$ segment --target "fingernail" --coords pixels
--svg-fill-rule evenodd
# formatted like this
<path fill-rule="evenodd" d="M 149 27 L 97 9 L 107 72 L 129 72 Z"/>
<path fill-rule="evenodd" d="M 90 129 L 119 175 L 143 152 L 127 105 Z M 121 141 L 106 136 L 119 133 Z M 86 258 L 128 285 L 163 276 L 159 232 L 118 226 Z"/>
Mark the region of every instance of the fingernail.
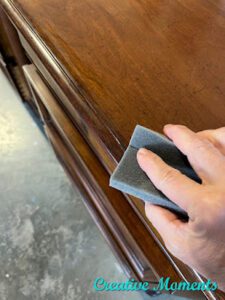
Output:
<path fill-rule="evenodd" d="M 144 148 L 140 148 L 138 151 L 138 155 L 140 156 L 144 156 L 148 154 L 149 151 L 148 150 Z"/>

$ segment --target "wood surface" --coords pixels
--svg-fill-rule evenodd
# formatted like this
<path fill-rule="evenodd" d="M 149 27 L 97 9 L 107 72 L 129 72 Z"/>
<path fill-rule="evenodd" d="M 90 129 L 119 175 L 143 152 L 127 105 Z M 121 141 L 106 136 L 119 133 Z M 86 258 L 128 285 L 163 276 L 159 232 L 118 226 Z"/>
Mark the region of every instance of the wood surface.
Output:
<path fill-rule="evenodd" d="M 161 131 L 164 124 L 169 123 L 180 123 L 185 124 L 196 130 L 219 127 L 225 125 L 225 62 L 224 58 L 225 42 L 225 1 L 205 0 L 171 0 L 167 1 L 125 0 L 85 0 L 81 1 L 67 0 L 63 1 L 63 6 L 61 0 L 16 0 L 11 1 L 18 6 L 27 18 L 31 21 L 34 28 L 70 74 L 78 86 L 85 92 L 88 103 L 98 115 L 115 133 L 123 144 L 127 145 L 134 126 L 138 123 L 155 130 Z"/>
<path fill-rule="evenodd" d="M 69 174 L 76 172 L 79 182 L 89 195 L 88 199 L 85 203 L 89 206 L 94 206 L 100 216 L 100 220 L 96 220 L 97 224 L 103 220 L 107 225 L 108 230 L 105 234 L 111 242 L 112 249 L 116 240 L 123 251 L 123 255 L 119 254 L 120 260 L 124 261 L 124 254 L 130 263 L 130 270 L 127 265 L 122 264 L 128 275 L 134 274 L 138 280 L 145 280 L 156 283 L 159 278 L 170 276 L 171 280 L 179 282 L 183 275 L 183 279 L 192 282 L 195 278 L 186 272 L 182 274 L 177 266 L 171 262 L 165 254 L 163 250 L 158 247 L 152 235 L 148 233 L 147 229 L 136 215 L 130 206 L 118 191 L 110 189 L 108 185 L 109 178 L 106 172 L 101 165 L 85 142 L 83 138 L 77 131 L 60 106 L 57 100 L 41 78 L 36 69 L 32 64 L 24 67 L 25 74 L 33 91 L 38 99 L 37 104 L 38 105 L 46 125 L 48 135 L 52 128 L 57 131 L 62 140 L 57 142 L 52 141 L 52 134 L 50 137 L 56 152 Z M 191 293 L 187 295 L 193 299 L 203 299 L 201 293 Z M 67 151 L 71 151 L 72 159 L 67 159 L 68 156 Z M 110 236 L 112 234 L 115 241 L 111 241 Z M 65 144 L 62 146 L 63 140 Z M 76 161 L 76 166 L 73 165 Z"/>
<path fill-rule="evenodd" d="M 0 0 L 0 2 L 49 72 L 69 101 L 62 99 L 63 104 L 81 132 L 108 171 L 111 172 L 120 158 L 137 123 L 161 132 L 165 123 L 182 123 L 196 130 L 223 126 L 225 122 L 225 102 L 224 97 L 225 63 L 223 59 L 225 48 L 225 1 L 184 1 L 104 0 L 63 1 L 53 0 L 40 1 L 18 0 Z M 128 199 L 143 219 L 143 206 L 140 201 Z M 151 232 L 151 225 L 146 222 L 146 226 Z M 185 274 L 189 271 L 181 266 Z"/>
<path fill-rule="evenodd" d="M 90 173 L 89 178 L 83 181 L 87 185 L 91 186 L 92 193 L 92 197 L 97 194 L 96 198 L 102 199 L 103 203 L 102 205 L 100 200 L 98 200 L 99 211 L 103 212 L 102 214 L 111 228 L 115 235 L 119 235 L 122 247 L 130 248 L 128 252 L 132 254 L 132 259 L 135 265 L 135 261 L 140 261 L 140 265 L 135 269 L 139 269 L 139 277 L 142 278 L 147 275 L 146 279 L 156 281 L 157 279 L 152 272 L 153 266 L 148 266 L 148 262 L 149 260 L 143 252 L 147 253 L 147 256 L 151 254 L 157 257 L 158 252 L 154 253 L 154 252 L 157 247 L 152 247 L 152 240 L 148 244 L 148 239 L 144 243 L 140 242 L 143 238 L 146 230 L 128 204 L 118 191 L 114 190 L 113 195 L 108 185 L 109 177 L 106 172 L 90 149 L 85 143 L 83 138 L 77 131 L 70 120 L 63 111 L 37 72 L 35 67 L 32 65 L 24 67 L 25 74 L 36 97 L 39 100 L 37 104 L 44 120 L 45 124 L 53 123 L 64 141 L 74 154 L 74 158 L 78 156 L 82 157 L 82 162 L 87 166 Z M 83 172 L 81 172 L 80 177 L 82 178 L 87 171 L 83 165 Z M 168 274 L 174 271 L 170 268 L 167 272 Z M 140 243 L 142 247 L 146 249 L 140 249 Z M 99 182 L 99 187 L 95 182 Z M 111 203 L 107 200 L 107 199 L 111 199 Z M 90 187 L 86 189 L 90 191 Z M 42 103 L 40 107 L 40 102 Z"/>
<path fill-rule="evenodd" d="M 22 71 L 22 65 L 27 64 L 28 60 L 25 54 L 25 52 L 19 40 L 18 34 L 17 34 L 16 30 L 8 18 L 4 11 L 0 6 L 0 50 L 4 59 L 6 63 L 6 68 L 2 70 L 4 70 L 4 72 L 19 92 L 23 100 L 30 101 L 31 97 L 24 75 Z"/>

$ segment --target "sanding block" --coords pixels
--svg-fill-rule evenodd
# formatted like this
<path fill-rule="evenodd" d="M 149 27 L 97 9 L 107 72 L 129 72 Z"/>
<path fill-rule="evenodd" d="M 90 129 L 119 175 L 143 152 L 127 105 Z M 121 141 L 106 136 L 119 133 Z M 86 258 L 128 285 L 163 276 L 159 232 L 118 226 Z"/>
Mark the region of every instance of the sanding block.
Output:
<path fill-rule="evenodd" d="M 201 182 L 197 175 L 190 165 L 187 159 L 169 139 L 158 133 L 137 124 L 132 136 L 128 147 L 119 163 L 110 178 L 110 186 L 128 194 L 132 195 L 145 201 L 150 202 L 153 204 L 161 206 L 170 210 L 180 215 L 185 217 L 187 216 L 186 212 L 169 199 L 160 191 L 156 188 L 144 172 L 139 166 L 137 160 L 137 151 L 141 148 L 145 148 L 152 151 L 158 155 L 169 165 L 177 169 L 190 178 L 198 182 Z"/>

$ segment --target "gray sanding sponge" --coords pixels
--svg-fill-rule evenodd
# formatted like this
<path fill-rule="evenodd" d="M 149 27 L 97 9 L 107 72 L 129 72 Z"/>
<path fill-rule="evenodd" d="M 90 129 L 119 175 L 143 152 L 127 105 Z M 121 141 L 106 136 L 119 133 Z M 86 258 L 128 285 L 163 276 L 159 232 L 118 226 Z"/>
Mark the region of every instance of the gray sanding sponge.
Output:
<path fill-rule="evenodd" d="M 190 165 L 187 159 L 176 147 L 171 141 L 164 136 L 158 133 L 141 126 L 137 125 L 134 131 L 129 144 L 121 160 L 116 168 L 110 178 L 110 186 L 119 190 L 153 204 L 161 206 L 170 210 L 177 214 L 185 217 L 187 216 L 186 212 L 169 199 L 160 191 L 156 188 L 144 172 L 139 166 L 137 160 L 137 151 L 141 148 L 145 148 L 152 151 L 158 155 L 169 165 L 177 169 L 190 178 L 200 183 L 200 180 Z"/>

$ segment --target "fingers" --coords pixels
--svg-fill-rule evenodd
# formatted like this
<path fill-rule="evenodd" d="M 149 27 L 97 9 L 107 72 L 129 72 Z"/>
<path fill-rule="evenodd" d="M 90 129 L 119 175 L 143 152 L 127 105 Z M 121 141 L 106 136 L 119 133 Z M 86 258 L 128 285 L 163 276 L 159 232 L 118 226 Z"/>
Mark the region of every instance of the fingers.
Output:
<path fill-rule="evenodd" d="M 175 169 L 166 164 L 161 158 L 152 152 L 145 149 L 140 149 L 137 155 L 137 159 L 140 166 L 143 170 L 148 176 L 155 186 L 162 192 L 170 199 L 183 209 L 188 212 L 189 211 L 189 207 L 193 201 L 197 201 L 200 196 L 201 190 L 199 184 L 193 181 Z"/>
<path fill-rule="evenodd" d="M 160 234 L 164 241 L 166 245 L 170 244 L 176 239 L 177 235 L 177 230 L 182 230 L 186 223 L 184 223 L 174 214 L 168 210 L 158 206 L 150 204 L 151 203 L 146 203 L 145 206 L 145 211 L 146 215 L 150 221 Z"/>
<path fill-rule="evenodd" d="M 218 129 L 212 130 L 206 130 L 198 132 L 197 131 L 197 135 L 203 138 L 208 140 L 209 141 L 225 156 L 225 127 L 223 127 Z"/>
<path fill-rule="evenodd" d="M 184 154 L 187 156 L 191 164 L 199 176 L 203 181 L 203 183 L 208 182 L 213 182 L 221 180 L 221 174 L 224 174 L 225 170 L 225 158 L 219 150 L 209 141 L 184 126 L 178 125 L 168 125 L 163 128 L 166 134 L 174 143 L 180 150 Z"/>

